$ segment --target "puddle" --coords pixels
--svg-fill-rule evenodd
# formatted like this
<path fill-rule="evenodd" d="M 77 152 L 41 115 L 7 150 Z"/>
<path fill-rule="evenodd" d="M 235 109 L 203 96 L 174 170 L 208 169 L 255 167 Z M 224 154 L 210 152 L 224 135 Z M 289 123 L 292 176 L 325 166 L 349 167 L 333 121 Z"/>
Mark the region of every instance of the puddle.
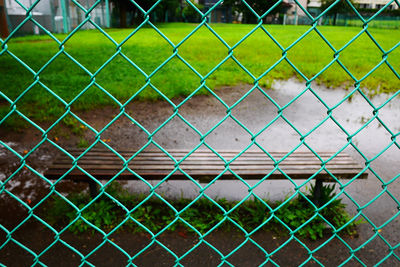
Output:
<path fill-rule="evenodd" d="M 355 92 L 351 98 L 342 102 L 352 91 L 338 89 L 331 89 L 320 86 L 311 86 L 313 92 L 307 91 L 296 99 L 299 93 L 303 92 L 305 85 L 293 79 L 274 82 L 273 89 L 263 91 L 276 103 L 272 102 L 256 89 L 232 109 L 231 114 L 254 134 L 258 134 L 256 139 L 258 144 L 270 151 L 289 151 L 301 143 L 300 134 L 306 136 L 304 140 L 314 151 L 327 151 L 336 152 L 342 149 L 365 167 L 365 161 L 360 152 L 369 160 L 384 152 L 371 163 L 371 167 L 383 180 L 387 181 L 399 174 L 400 158 L 400 150 L 392 143 L 391 134 L 385 127 L 394 133 L 400 131 L 400 101 L 393 99 L 377 111 L 380 122 L 376 119 L 369 121 L 374 115 L 374 111 L 389 99 L 390 95 L 383 94 L 372 97 L 369 104 L 360 92 Z M 192 125 L 199 129 L 204 134 L 226 116 L 226 110 L 216 98 L 200 96 L 194 98 L 180 108 L 179 113 Z M 217 150 L 230 149 L 243 149 L 251 143 L 251 135 L 247 132 L 232 119 L 228 118 L 205 138 L 206 143 Z M 154 140 L 167 149 L 186 148 L 194 148 L 200 141 L 200 136 L 180 120 L 171 120 L 154 136 Z M 224 181 L 215 183 L 207 192 L 212 197 L 222 197 L 230 199 L 241 199 L 248 194 L 247 188 L 239 182 Z M 268 181 L 256 190 L 263 196 L 274 200 L 283 199 L 295 187 L 287 181 Z M 191 182 L 169 182 L 158 190 L 171 197 L 183 194 L 191 198 L 198 194 L 199 189 Z M 347 189 L 355 195 L 370 189 L 370 195 L 377 195 L 382 189 L 377 177 L 370 172 L 369 180 L 353 182 Z M 250 84 L 216 90 L 219 97 L 231 105 L 243 96 L 251 88 Z M 140 109 L 151 110 L 160 114 L 159 118 L 146 122 L 150 128 L 155 129 L 170 116 L 163 118 L 161 114 L 171 114 L 172 108 L 167 106 L 157 109 L 157 103 L 150 103 Z M 140 136 L 140 131 L 133 127 L 122 127 L 119 131 L 110 132 L 111 140 L 124 140 L 120 131 L 129 136 Z M 148 187 L 140 182 L 130 182 L 128 187 L 135 191 L 148 191 Z M 124 146 L 140 147 L 147 142 L 146 138 L 125 142 Z M 132 116 L 136 119 L 146 121 L 143 117 L 137 116 L 133 106 Z M 276 118 L 278 119 L 266 129 L 263 127 Z M 279 109 L 294 101 L 279 113 Z M 308 150 L 303 144 L 298 150 Z M 400 189 L 396 184 L 392 190 Z M 318 124 L 326 119 L 323 125 Z M 361 129 L 367 123 L 366 128 Z"/>
<path fill-rule="evenodd" d="M 348 100 L 342 101 L 351 91 L 339 89 L 330 89 L 320 86 L 312 86 L 312 91 L 308 90 L 304 92 L 305 85 L 293 79 L 286 81 L 276 81 L 271 89 L 251 92 L 242 102 L 234 104 L 253 87 L 249 85 L 242 85 L 216 90 L 216 94 L 229 106 L 235 105 L 230 111 L 228 119 L 226 108 L 214 96 L 195 96 L 179 108 L 179 113 L 187 122 L 175 117 L 153 135 L 153 140 L 166 149 L 192 149 L 200 142 L 201 136 L 190 127 L 196 127 L 203 136 L 216 125 L 221 123 L 204 138 L 205 142 L 216 150 L 231 149 L 243 149 L 252 143 L 252 135 L 256 135 L 256 143 L 270 151 L 289 151 L 298 146 L 303 136 L 306 144 L 316 151 L 328 151 L 335 152 L 343 149 L 361 164 L 365 166 L 365 157 L 369 160 L 374 159 L 370 166 L 376 174 L 369 172 L 368 179 L 354 182 L 345 187 L 346 193 L 357 203 L 366 204 L 382 191 L 382 181 L 389 181 L 400 173 L 400 149 L 393 143 L 392 136 L 400 131 L 400 101 L 396 98 L 383 105 L 392 96 L 383 94 L 369 98 L 369 103 L 358 91 Z M 122 148 L 139 149 L 148 142 L 148 135 L 123 115 L 120 120 L 113 124 L 100 137 L 109 140 L 109 144 L 117 150 Z M 131 116 L 151 133 L 170 118 L 174 111 L 172 106 L 163 102 L 133 102 L 125 108 Z M 21 179 L 13 178 L 6 185 L 6 189 L 25 201 L 29 199 L 39 199 L 47 193 L 49 185 L 38 176 L 22 172 Z M 218 181 L 205 191 L 209 197 L 240 200 L 248 195 L 248 187 L 240 181 Z M 293 193 L 294 185 L 286 181 L 273 180 L 262 183 L 254 191 L 258 196 L 272 200 L 281 200 Z M 191 182 L 171 181 L 162 185 L 156 191 L 165 197 L 197 197 L 200 189 Z M 372 221 L 393 216 L 397 211 L 393 199 L 388 197 L 375 202 L 373 209 L 363 211 Z M 86 122 L 100 129 L 109 123 L 114 112 L 102 110 L 91 111 L 81 115 Z M 55 154 L 55 149 L 45 143 L 43 150 L 31 154 L 36 169 L 40 174 L 51 161 Z M 10 159 L 10 152 L 2 146 L 0 150 L 0 161 L 6 159 L 8 166 L 1 165 L 0 181 L 6 179 L 12 173 L 8 170 L 18 165 L 18 158 Z M 24 145 L 4 139 L 7 145 L 20 152 L 36 145 L 39 141 L 25 138 Z M 149 193 L 149 187 L 142 182 L 136 181 L 126 183 L 126 188 L 133 192 Z M 400 183 L 398 178 L 386 188 L 395 198 L 399 199 Z M 347 196 L 342 195 L 350 210 L 356 213 L 356 207 Z M 76 185 L 66 187 L 61 193 L 70 192 Z M 396 230 L 399 223 L 397 218 L 390 227 Z M 400 238 L 397 234 L 389 237 L 395 241 Z M 301 145 L 298 150 L 307 150 L 306 145 Z M 371 120 L 375 115 L 374 110 L 378 112 L 378 118 Z M 183 99 L 173 99 L 174 103 L 179 103 Z M 88 131 L 86 138 L 93 138 Z M 239 120 L 243 125 L 238 124 L 235 120 Z M 295 180 L 299 185 L 302 180 Z M 255 182 L 249 182 L 251 187 Z M 154 185 L 158 182 L 150 182 Z"/>
<path fill-rule="evenodd" d="M 400 159 L 400 151 L 391 140 L 391 136 L 400 131 L 400 101 L 396 98 L 383 105 L 391 96 L 385 94 L 377 95 L 367 100 L 357 91 L 349 98 L 350 91 L 339 89 L 331 89 L 321 86 L 312 85 L 310 90 L 306 90 L 305 84 L 293 79 L 285 81 L 276 81 L 270 89 L 255 89 L 238 104 L 239 99 L 253 88 L 250 84 L 224 88 L 214 91 L 225 104 L 232 107 L 227 118 L 227 109 L 215 96 L 196 96 L 189 100 L 179 108 L 179 113 L 186 122 L 177 117 L 169 120 L 174 111 L 172 106 L 164 102 L 133 102 L 127 108 L 127 112 L 138 122 L 151 132 L 156 131 L 152 139 L 166 149 L 193 148 L 200 142 L 201 136 L 190 127 L 196 127 L 202 135 L 208 133 L 205 142 L 216 150 L 231 149 L 243 149 L 252 144 L 252 135 L 256 136 L 256 143 L 269 151 L 289 151 L 297 147 L 304 136 L 305 144 L 301 145 L 297 150 L 308 150 L 306 145 L 317 151 L 329 151 L 333 153 L 342 149 L 361 164 L 365 166 L 365 157 L 369 160 L 379 155 L 370 165 L 383 181 L 388 181 L 399 173 Z M 123 116 L 120 120 L 105 131 L 102 137 L 108 139 L 114 148 L 140 148 L 148 142 L 148 135 Z M 247 187 L 242 183 L 223 181 L 211 186 L 207 192 L 213 197 L 241 199 L 248 194 Z M 283 181 L 267 181 L 256 189 L 261 196 L 276 199 L 282 199 L 293 190 L 294 185 Z M 168 183 L 159 189 L 162 193 L 174 196 L 184 194 L 192 197 L 197 195 L 199 190 L 192 182 Z M 378 194 L 382 188 L 378 178 L 370 172 L 368 181 L 357 181 L 347 188 L 355 193 L 362 192 L 369 185 L 372 195 Z M 89 111 L 81 116 L 91 125 L 107 125 L 112 117 L 113 111 L 107 112 L 101 111 Z M 30 157 L 35 158 L 40 174 L 55 155 L 46 150 L 33 153 Z M 18 151 L 30 148 L 24 139 L 24 145 L 3 140 L 9 146 Z M 148 187 L 138 182 L 132 182 L 127 185 L 134 190 L 148 191 Z M 0 158 L 8 158 L 10 153 L 3 146 L 0 150 Z M 174 99 L 174 104 L 178 104 L 184 99 Z M 378 112 L 378 118 L 374 118 L 374 110 Z M 160 130 L 155 130 L 168 120 Z M 242 125 L 238 124 L 235 120 L 241 121 Z M 393 183 L 394 189 L 400 189 Z M 89 131 L 87 138 L 91 139 Z M 37 141 L 30 141 L 36 145 Z M 342 101 L 347 96 L 348 100 Z"/>
<path fill-rule="evenodd" d="M 365 205 L 383 191 L 382 181 L 388 182 L 400 173 L 400 150 L 392 141 L 391 137 L 400 131 L 400 102 L 397 97 L 379 109 L 392 95 L 381 94 L 368 99 L 370 103 L 357 91 L 350 99 L 342 102 L 351 92 L 343 89 L 331 89 L 320 86 L 312 86 L 314 92 L 306 91 L 279 114 L 279 109 L 294 99 L 305 89 L 305 85 L 295 80 L 274 82 L 273 89 L 264 91 L 275 103 L 275 104 L 257 90 L 253 92 L 232 110 L 231 114 L 254 134 L 259 134 L 256 139 L 259 145 L 271 151 L 288 151 L 294 148 L 301 142 L 299 133 L 291 126 L 294 126 L 305 138 L 305 142 L 316 151 L 338 151 L 342 149 L 365 167 L 365 157 L 369 160 L 374 159 L 370 165 L 375 174 L 369 171 L 368 179 L 353 182 L 345 187 L 346 195 L 341 196 L 351 214 L 357 214 L 357 207 L 353 201 Z M 215 97 L 196 97 L 191 105 L 184 104 L 178 112 L 190 123 L 204 133 L 222 120 L 226 114 L 226 110 Z M 229 118 L 205 138 L 206 143 L 217 150 L 230 149 L 242 149 L 251 144 L 251 136 L 233 120 Z M 193 148 L 199 143 L 200 137 L 181 121 L 173 120 L 153 138 L 166 149 Z M 248 188 L 239 181 L 218 181 L 205 191 L 211 198 L 225 198 L 239 201 L 248 195 Z M 398 212 L 395 201 L 385 192 L 379 201 L 375 201 L 372 208 L 366 208 L 362 213 L 372 221 L 380 222 L 395 216 Z M 273 180 L 262 183 L 254 191 L 258 196 L 272 200 L 281 200 L 294 192 L 294 185 L 286 181 Z M 172 181 L 166 183 L 155 191 L 168 197 L 197 197 L 200 189 L 191 182 L 182 182 Z M 250 84 L 215 91 L 226 102 L 234 103 L 251 88 Z M 126 187 L 133 192 L 149 193 L 149 188 L 141 182 L 129 182 Z M 394 198 L 400 199 L 400 182 L 398 178 L 386 188 Z M 371 231 L 370 225 L 360 226 L 360 236 L 369 236 Z M 140 132 L 124 128 L 125 134 L 133 136 L 140 136 Z M 163 123 L 162 119 L 147 122 L 154 128 Z M 130 141 L 130 145 L 139 147 L 145 144 L 147 139 L 141 142 Z M 399 236 L 392 233 L 387 239 L 398 243 Z M 389 228 L 397 229 L 400 223 L 397 218 Z M 149 104 L 145 109 L 156 110 L 156 104 Z M 166 114 L 171 111 L 165 107 L 158 112 Z M 277 120 L 266 129 L 263 128 L 273 119 Z M 374 110 L 378 110 L 378 119 L 374 117 Z M 298 150 L 307 150 L 304 144 Z M 325 104 L 325 106 L 314 94 L 318 95 Z M 299 185 L 303 180 L 295 180 Z M 284 117 L 277 118 L 281 113 Z M 115 135 L 111 139 L 119 137 Z"/>

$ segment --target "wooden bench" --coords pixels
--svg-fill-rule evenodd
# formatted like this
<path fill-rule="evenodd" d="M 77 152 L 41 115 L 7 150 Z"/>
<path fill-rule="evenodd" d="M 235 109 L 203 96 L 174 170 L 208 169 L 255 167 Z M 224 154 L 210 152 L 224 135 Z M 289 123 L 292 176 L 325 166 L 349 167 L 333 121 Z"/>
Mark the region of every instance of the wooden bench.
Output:
<path fill-rule="evenodd" d="M 321 169 L 321 161 L 311 152 L 295 152 L 278 164 L 280 170 L 273 171 L 275 167 L 273 160 L 266 154 L 260 151 L 247 151 L 229 164 L 229 168 L 237 175 L 246 180 L 259 180 L 270 174 L 267 179 L 288 179 L 281 171 L 282 171 L 292 179 L 308 179 Z M 161 151 L 142 151 L 129 161 L 128 166 L 136 175 L 128 170 L 123 171 L 116 179 L 121 180 L 138 180 L 137 175 L 147 180 L 161 180 L 170 175 L 167 180 L 190 180 L 182 171 L 178 170 L 171 174 L 176 168 L 176 164 L 171 158 Z M 76 161 L 78 166 L 82 168 L 96 179 L 103 180 L 111 179 L 123 169 L 123 160 L 110 150 L 93 148 Z M 180 169 L 193 178 L 203 183 L 207 183 L 213 180 L 225 170 L 225 162 L 212 151 L 197 150 L 179 164 Z M 44 174 L 49 179 L 58 179 L 64 175 L 63 179 L 70 179 L 76 181 L 84 181 L 89 183 L 90 193 L 93 198 L 97 195 L 97 184 L 77 167 L 73 168 L 73 160 L 64 153 L 58 157 Z M 358 175 L 357 179 L 368 178 L 366 173 L 359 174 L 363 169 L 361 165 L 356 162 L 347 154 L 341 153 L 331 160 L 325 165 L 326 169 L 338 179 L 351 179 Z M 331 175 L 323 170 L 315 176 L 316 182 L 316 197 L 318 197 L 323 182 L 335 182 Z M 178 162 L 191 151 L 185 150 L 167 150 Z M 217 151 L 227 161 L 231 160 L 242 151 Z M 137 151 L 121 150 L 116 151 L 126 160 L 130 159 Z M 238 179 L 231 171 L 227 170 L 217 180 L 227 179 L 234 180 Z M 82 149 L 66 149 L 73 157 L 78 157 L 85 151 Z M 271 156 L 276 160 L 280 160 L 288 152 L 270 152 Z M 324 161 L 328 159 L 334 154 L 330 152 L 317 152 Z"/>

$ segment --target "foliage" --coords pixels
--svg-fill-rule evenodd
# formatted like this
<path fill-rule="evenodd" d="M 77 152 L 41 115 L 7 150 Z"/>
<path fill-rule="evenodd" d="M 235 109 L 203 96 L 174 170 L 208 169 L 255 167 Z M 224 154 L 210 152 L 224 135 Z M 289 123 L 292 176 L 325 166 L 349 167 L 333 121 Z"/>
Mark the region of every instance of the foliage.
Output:
<path fill-rule="evenodd" d="M 114 10 L 113 8 L 114 16 L 118 13 L 118 19 L 119 21 L 118 26 L 124 28 L 128 26 L 129 25 L 137 24 L 143 21 L 143 14 L 141 10 L 129 0 L 111 0 L 114 4 L 116 8 Z M 145 11 L 149 10 L 156 2 L 155 0 L 136 0 L 135 2 Z M 132 15 L 131 16 L 131 20 L 127 22 L 128 14 Z"/>
<path fill-rule="evenodd" d="M 89 147 L 89 142 L 84 138 L 82 136 L 77 144 L 77 147 L 80 148 L 85 148 Z"/>
<path fill-rule="evenodd" d="M 362 15 L 366 17 L 372 16 L 373 15 L 379 11 L 380 9 L 359 8 L 358 8 L 357 7 L 358 12 Z M 381 12 L 380 15 L 387 16 L 391 16 L 396 17 L 400 16 L 400 9 L 389 9 L 387 8 Z M 379 17 L 376 18 L 379 19 Z M 395 17 L 394 19 L 396 19 Z"/>
<path fill-rule="evenodd" d="M 180 215 L 176 217 L 176 212 L 168 206 L 167 202 L 158 198 L 151 198 L 139 205 L 145 199 L 145 195 L 133 195 L 122 189 L 118 183 L 113 183 L 104 190 L 111 198 L 104 194 L 93 203 L 87 206 L 91 200 L 87 194 L 71 194 L 67 197 L 76 207 L 83 210 L 81 214 L 60 197 L 54 197 L 53 201 L 46 210 L 46 220 L 53 225 L 66 226 L 72 223 L 68 229 L 76 233 L 95 230 L 90 224 L 104 231 L 109 231 L 123 223 L 123 229 L 130 229 L 135 232 L 150 231 L 154 233 L 166 228 L 170 231 L 181 230 L 182 228 L 186 231 L 197 231 L 203 234 L 218 225 L 218 229 L 226 231 L 239 231 L 237 224 L 247 231 L 252 231 L 264 223 L 263 230 L 273 230 L 284 235 L 287 231 L 281 224 L 281 220 L 292 230 L 298 228 L 297 232 L 300 237 L 308 237 L 314 240 L 323 237 L 324 232 L 328 231 L 327 222 L 337 229 L 349 222 L 350 217 L 345 210 L 345 206 L 340 199 L 333 200 L 328 206 L 321 210 L 318 216 L 314 206 L 304 198 L 297 198 L 280 207 L 282 203 L 269 203 L 268 201 L 255 199 L 246 201 L 237 206 L 238 202 L 221 199 L 216 200 L 217 206 L 207 198 L 202 198 L 195 201 L 182 198 L 168 201 Z M 335 197 L 334 186 L 325 186 L 322 191 L 321 204 L 323 205 Z M 356 223 L 352 222 L 343 229 L 341 233 L 354 234 Z M 307 196 L 308 200 L 313 198 L 313 188 Z M 224 216 L 225 211 L 229 212 L 228 217 Z M 279 207 L 273 214 L 271 210 Z M 122 205 L 127 209 L 122 209 Z"/>
<path fill-rule="evenodd" d="M 157 3 L 150 13 L 150 20 L 153 22 L 159 22 L 180 21 L 182 16 L 181 11 L 182 11 L 181 2 L 178 0 L 164 0 L 158 3 L 156 0 L 136 0 L 135 2 L 145 11 L 146 11 L 153 7 Z M 133 25 L 137 25 L 141 23 L 144 19 L 143 12 L 135 5 L 131 1 L 127 0 L 110 0 L 114 2 L 116 7 L 114 17 L 118 16 L 119 23 L 113 23 L 117 26 L 122 28 Z M 127 21 L 128 13 L 130 16 L 130 21 Z"/>
<path fill-rule="evenodd" d="M 326 184 L 321 187 L 318 203 L 318 204 L 315 205 L 321 206 L 325 205 L 327 203 L 332 200 L 332 202 L 330 204 L 334 206 L 338 206 L 342 205 L 341 203 L 341 199 L 338 198 L 333 200 L 332 199 L 336 196 L 335 191 L 335 185 L 337 184 L 332 184 L 330 185 Z M 316 187 L 315 185 L 311 185 L 310 191 L 308 195 L 306 196 L 313 201 L 316 197 Z"/>
<path fill-rule="evenodd" d="M 201 20 L 201 16 L 199 12 L 192 7 L 191 5 L 187 4 L 182 10 L 182 17 L 183 17 L 185 21 L 194 22 L 198 22 Z M 203 5 L 198 4 L 194 4 L 198 10 L 199 8 L 200 12 L 204 7 Z"/>
<path fill-rule="evenodd" d="M 167 0 L 160 2 L 157 6 L 154 13 L 156 13 L 158 18 L 157 22 L 163 21 L 162 22 L 180 21 L 181 19 L 182 14 L 181 9 L 182 9 L 180 1 L 176 0 Z"/>
<path fill-rule="evenodd" d="M 54 203 L 52 206 L 50 211 L 48 211 L 51 215 L 49 218 L 50 222 L 62 223 L 67 224 L 73 222 L 69 229 L 76 233 L 94 229 L 86 222 L 92 223 L 96 227 L 104 229 L 111 229 L 115 226 L 115 222 L 118 212 L 112 202 L 102 199 L 94 203 L 84 210 L 86 204 L 89 200 L 88 196 L 83 194 L 74 194 L 70 196 L 70 201 L 75 204 L 77 209 L 84 209 L 82 213 L 82 217 L 77 217 L 77 211 L 60 197 L 54 197 Z"/>
<path fill-rule="evenodd" d="M 360 221 L 350 222 L 351 218 L 346 211 L 345 207 L 340 198 L 334 199 L 336 195 L 334 191 L 335 187 L 335 184 L 330 185 L 324 185 L 321 190 L 318 207 L 325 207 L 317 213 L 316 211 L 317 206 L 311 201 L 315 199 L 315 187 L 312 186 L 309 193 L 304 196 L 306 197 L 300 197 L 292 201 L 285 205 L 276 212 L 276 216 L 286 224 L 291 230 L 298 229 L 299 236 L 307 236 L 314 240 L 318 238 L 322 238 L 324 233 L 327 229 L 327 225 L 332 226 L 337 229 L 349 223 L 343 230 L 344 233 L 351 234 L 355 234 L 355 226 L 360 223 Z M 328 206 L 323 206 L 328 203 L 329 202 Z"/>
<path fill-rule="evenodd" d="M 349 11 L 351 11 L 351 7 L 350 6 L 347 2 L 347 0 L 340 0 L 340 1 L 333 6 L 327 13 L 329 15 L 334 15 L 333 25 L 336 25 L 337 15 L 341 13 L 346 13 Z M 321 10 L 325 10 L 330 7 L 330 6 L 336 2 L 336 0 L 321 0 Z M 354 7 L 355 4 L 353 0 L 352 0 L 348 0 Z"/>
<path fill-rule="evenodd" d="M 238 13 L 243 13 L 243 23 L 258 23 L 257 18 L 254 14 L 243 1 L 233 0 L 225 0 L 223 4 L 226 6 L 231 7 Z M 245 2 L 260 16 L 266 12 L 274 5 L 279 1 L 276 0 L 249 0 Z M 286 3 L 282 2 L 270 12 L 270 15 L 279 13 L 284 12 L 288 7 Z"/>

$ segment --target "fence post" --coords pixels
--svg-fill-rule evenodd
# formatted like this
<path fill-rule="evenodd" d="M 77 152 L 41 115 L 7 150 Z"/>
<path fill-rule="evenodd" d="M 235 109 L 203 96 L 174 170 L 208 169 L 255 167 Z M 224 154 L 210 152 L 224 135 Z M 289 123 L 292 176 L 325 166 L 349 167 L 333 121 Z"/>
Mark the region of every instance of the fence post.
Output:
<path fill-rule="evenodd" d="M 68 17 L 68 13 L 67 10 L 68 6 L 66 6 L 66 1 L 69 1 L 67 0 L 60 0 L 61 9 L 62 13 L 63 21 L 63 31 L 64 33 L 68 33 L 69 29 Z"/>
<path fill-rule="evenodd" d="M 109 0 L 105 0 L 106 16 L 106 27 L 109 28 L 111 27 L 110 15 L 109 4 Z"/>
<path fill-rule="evenodd" d="M 9 31 L 7 17 L 6 0 L 0 0 L 0 36 L 5 38 L 6 37 L 9 35 Z"/>

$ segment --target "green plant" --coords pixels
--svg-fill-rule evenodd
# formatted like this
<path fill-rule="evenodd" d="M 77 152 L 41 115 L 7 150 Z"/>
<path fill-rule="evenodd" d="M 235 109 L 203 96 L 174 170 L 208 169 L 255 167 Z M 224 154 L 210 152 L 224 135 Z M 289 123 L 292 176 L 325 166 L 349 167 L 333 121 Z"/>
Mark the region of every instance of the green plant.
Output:
<path fill-rule="evenodd" d="M 79 136 L 83 135 L 83 134 L 86 129 L 87 128 L 78 121 L 78 120 L 71 116 L 67 116 L 61 121 L 65 124 L 64 125 L 68 127 L 72 133 Z"/>
<path fill-rule="evenodd" d="M 78 143 L 77 142 L 77 147 L 80 148 L 85 148 L 89 147 L 89 143 L 86 139 L 82 137 L 82 139 L 81 137 Z"/>
<path fill-rule="evenodd" d="M 321 186 L 318 198 L 318 206 L 322 206 L 329 202 L 331 200 L 336 196 L 335 189 L 335 184 L 331 184 L 331 185 L 326 184 Z M 306 195 L 309 199 L 314 200 L 317 198 L 317 194 L 316 185 L 312 184 L 314 185 L 311 185 L 309 193 Z M 330 203 L 330 205 L 335 206 L 333 207 L 344 205 L 342 204 L 341 203 L 341 199 L 337 198 Z"/>
<path fill-rule="evenodd" d="M 259 226 L 268 219 L 268 225 L 262 229 L 270 229 L 282 234 L 286 231 L 280 220 L 301 237 L 308 237 L 312 239 L 322 238 L 327 229 L 327 225 L 331 224 L 336 229 L 348 223 L 351 218 L 345 210 L 345 206 L 339 198 L 332 200 L 336 195 L 334 191 L 335 186 L 322 186 L 320 204 L 324 205 L 331 201 L 328 206 L 317 213 L 315 207 L 311 201 L 315 192 L 315 188 L 311 187 L 310 191 L 304 198 L 297 198 L 279 207 L 281 203 L 270 203 L 264 200 L 253 199 L 244 202 L 236 208 L 238 202 L 221 199 L 216 200 L 217 205 L 206 198 L 202 198 L 193 203 L 191 199 L 182 198 L 168 201 L 177 211 L 181 211 L 178 221 L 174 211 L 158 198 L 151 198 L 139 205 L 147 196 L 130 194 L 117 182 L 113 182 L 104 189 L 111 198 L 104 194 L 93 203 L 87 206 L 91 200 L 87 194 L 71 194 L 67 197 L 79 209 L 86 207 L 80 215 L 76 211 L 73 207 L 60 197 L 55 197 L 52 203 L 46 210 L 46 217 L 48 222 L 55 225 L 63 225 L 74 222 L 68 229 L 75 233 L 95 230 L 90 224 L 103 230 L 112 229 L 127 217 L 129 218 L 124 224 L 124 229 L 130 229 L 135 232 L 141 232 L 149 230 L 155 233 L 167 227 L 170 232 L 182 229 L 190 232 L 194 230 L 205 233 L 221 222 L 219 229 L 225 231 L 237 231 L 238 228 L 232 221 L 239 225 L 247 231 L 251 231 Z M 355 233 L 356 222 L 352 222 L 345 227 L 343 232 L 350 235 Z M 114 202 L 114 198 L 132 212 L 127 212 Z M 273 208 L 280 207 L 277 211 L 270 213 Z M 229 213 L 224 217 L 224 210 Z"/>
<path fill-rule="evenodd" d="M 90 222 L 92 224 L 96 227 L 101 228 L 104 230 L 111 229 L 115 227 L 119 217 L 118 215 L 121 215 L 121 213 L 117 211 L 116 206 L 111 202 L 103 199 L 99 201 L 92 204 L 81 213 L 81 217 L 78 217 L 78 214 L 75 212 L 71 212 L 67 213 L 67 217 L 69 218 L 71 222 L 78 218 L 70 227 L 70 231 L 77 233 L 82 232 L 93 229 L 86 221 Z M 87 205 L 83 203 L 77 206 L 80 209 L 82 209 Z"/>
<path fill-rule="evenodd" d="M 316 193 L 315 186 L 311 186 L 310 192 L 303 197 L 297 198 L 289 202 L 281 208 L 276 211 L 276 216 L 292 229 L 297 231 L 300 236 L 308 237 L 314 240 L 318 238 L 322 238 L 325 231 L 328 231 L 331 226 L 337 229 L 347 224 L 347 226 L 342 231 L 347 234 L 355 234 L 356 225 L 360 223 L 360 221 L 354 221 L 350 223 L 351 218 L 345 209 L 345 205 L 340 198 L 336 198 L 335 188 L 335 184 L 330 185 L 323 185 L 321 188 L 318 206 L 321 207 L 325 205 L 329 202 L 329 204 L 317 212 L 317 206 L 312 202 L 315 198 Z"/>
<path fill-rule="evenodd" d="M 276 213 L 277 217 L 281 219 L 291 230 L 295 230 L 299 235 L 304 237 L 308 237 L 314 240 L 318 238 L 322 238 L 326 226 L 323 221 L 319 216 L 312 218 L 316 213 L 312 206 L 308 205 L 303 201 L 296 199 L 295 201 L 291 202 L 284 208 L 279 209 Z M 311 218 L 312 220 L 308 222 Z"/>

